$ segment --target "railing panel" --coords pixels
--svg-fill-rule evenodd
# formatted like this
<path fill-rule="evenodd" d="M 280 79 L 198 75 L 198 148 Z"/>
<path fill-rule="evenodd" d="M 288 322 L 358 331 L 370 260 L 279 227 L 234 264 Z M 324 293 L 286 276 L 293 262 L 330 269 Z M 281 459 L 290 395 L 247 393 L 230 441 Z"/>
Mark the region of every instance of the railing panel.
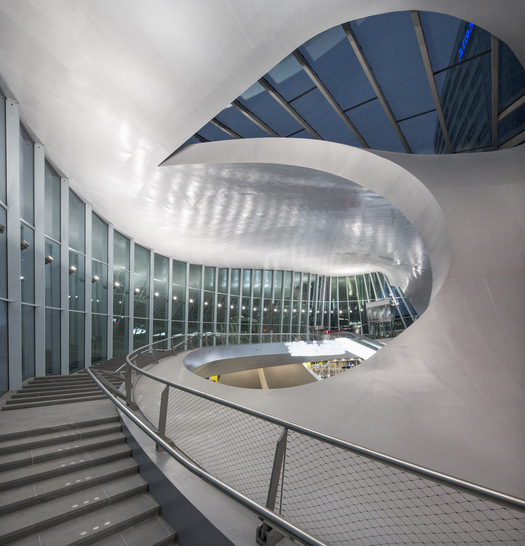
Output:
<path fill-rule="evenodd" d="M 433 544 L 460 544 L 487 541 L 487 536 L 494 540 L 511 541 L 518 537 L 525 538 L 523 513 L 454 488 L 298 433 L 290 430 L 288 437 L 282 500 L 281 515 L 291 522 L 329 544 Z"/>
<path fill-rule="evenodd" d="M 146 376 L 141 376 L 140 379 L 139 388 L 134 388 L 134 400 L 144 415 L 155 428 L 158 428 L 159 424 L 159 414 L 162 390 L 163 391 L 166 385 Z"/>
<path fill-rule="evenodd" d="M 282 431 L 282 427 L 236 410 L 176 389 L 170 389 L 170 393 L 166 435 L 183 453 L 216 477 L 258 503 L 265 504 L 267 497 L 276 443 Z"/>

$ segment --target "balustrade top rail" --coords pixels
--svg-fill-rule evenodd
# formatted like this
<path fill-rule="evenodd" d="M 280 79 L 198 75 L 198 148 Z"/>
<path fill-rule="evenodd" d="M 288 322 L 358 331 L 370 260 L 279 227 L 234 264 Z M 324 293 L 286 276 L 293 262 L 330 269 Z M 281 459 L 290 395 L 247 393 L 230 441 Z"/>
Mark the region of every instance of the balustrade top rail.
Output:
<path fill-rule="evenodd" d="M 306 479 L 308 495 L 312 493 L 318 502 L 329 502 L 328 492 L 323 490 L 320 498 L 313 479 L 297 474 L 297 469 L 304 463 L 310 464 L 325 456 L 341 457 L 335 466 L 341 474 L 340 481 L 353 480 L 353 492 L 349 497 L 345 492 L 346 503 L 363 495 L 363 503 L 376 518 L 377 510 L 369 507 L 377 500 L 370 499 L 379 487 L 417 487 L 430 490 L 428 483 L 435 483 L 443 498 L 451 493 L 442 489 L 453 486 L 464 499 L 468 491 L 484 498 L 488 497 L 507 507 L 509 514 L 514 508 L 525 509 L 525 500 L 499 492 L 374 451 L 242 405 L 198 389 L 174 382 L 155 375 L 154 367 L 163 357 L 175 355 L 198 346 L 214 344 L 238 344 L 242 342 L 258 342 L 297 341 L 299 336 L 292 334 L 208 334 L 178 335 L 147 345 L 132 352 L 126 357 L 125 394 L 127 406 L 135 405 L 132 394 L 137 386 L 141 388 L 142 412 L 150 422 L 140 419 L 114 396 L 92 372 L 87 370 L 107 396 L 143 430 L 180 463 L 254 512 L 262 519 L 289 535 L 307 544 L 324 544 L 303 529 L 310 523 L 301 519 L 301 507 L 295 513 L 293 508 L 303 500 L 295 495 Z M 244 494 L 244 484 L 237 490 L 227 483 L 236 483 L 220 465 L 228 465 L 227 456 L 217 450 L 227 447 L 219 429 L 224 426 L 231 444 L 246 451 L 245 457 L 263 450 L 267 461 L 269 447 L 277 427 L 282 430 L 271 468 L 271 477 L 266 507 L 261 499 L 262 477 L 256 492 L 249 491 L 260 503 Z M 283 510 L 283 492 L 286 484 L 284 510 L 285 514 L 296 519 L 295 525 L 273 511 L 278 491 L 280 492 L 279 513 Z M 268 469 L 265 462 L 243 459 L 249 467 L 257 469 L 259 474 L 265 474 Z M 195 437 L 212 435 L 205 445 L 195 445 Z M 352 476 L 341 477 L 354 466 L 357 473 L 362 472 L 358 480 Z M 373 483 L 378 471 L 383 475 L 384 483 Z M 171 438 L 166 431 L 169 419 L 176 421 L 170 428 Z M 394 491 L 393 498 L 400 503 L 403 496 Z M 265 440 L 255 446 L 256 436 L 265 436 Z M 495 513 L 494 506 L 485 508 L 485 513 Z M 242 436 L 243 426 L 248 432 L 249 436 Z M 514 513 L 501 518 L 517 518 Z M 228 476 L 226 482 L 216 476 Z M 369 485 L 357 485 L 364 479 Z M 286 436 L 291 447 L 287 451 Z M 185 423 L 189 419 L 198 419 L 194 422 Z M 314 465 L 308 472 L 316 472 Z M 348 468 L 337 468 L 341 463 Z M 472 499 L 466 499 L 467 504 L 472 504 Z M 400 476 L 404 471 L 409 478 Z M 286 483 L 284 465 L 286 457 Z M 304 458 L 308 450 L 308 462 Z M 210 403 L 219 406 L 205 406 Z M 215 477 L 209 467 L 215 470 Z M 148 407 L 148 397 L 152 400 Z M 378 470 L 378 465 L 386 470 Z"/>

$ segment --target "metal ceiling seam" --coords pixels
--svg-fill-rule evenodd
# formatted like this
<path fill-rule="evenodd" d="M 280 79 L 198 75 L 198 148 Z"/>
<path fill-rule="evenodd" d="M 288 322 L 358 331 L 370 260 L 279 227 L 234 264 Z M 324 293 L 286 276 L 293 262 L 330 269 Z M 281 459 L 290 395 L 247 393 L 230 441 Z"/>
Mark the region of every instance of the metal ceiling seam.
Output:
<path fill-rule="evenodd" d="M 418 11 L 412 10 L 411 14 L 425 70 L 439 121 L 448 153 L 453 153 L 453 151 L 446 124 L 433 72 L 426 42 Z"/>
<path fill-rule="evenodd" d="M 278 92 L 264 77 L 259 80 L 259 82 L 262 86 L 276 102 L 277 102 L 308 132 L 316 139 L 320 140 L 324 140 L 310 125 L 303 117 L 299 115 L 296 111 Z"/>
<path fill-rule="evenodd" d="M 385 112 L 404 148 L 407 153 L 413 153 L 399 125 L 373 72 L 349 24 L 347 22 L 342 24 L 342 27 L 359 62 L 366 75 L 368 80 L 372 87 Z"/>
<path fill-rule="evenodd" d="M 229 135 L 236 139 L 239 139 L 244 138 L 237 133 L 215 118 L 212 118 L 210 121 L 211 123 L 224 132 Z"/>
<path fill-rule="evenodd" d="M 327 88 L 297 48 L 293 53 L 293 55 L 321 93 L 336 113 L 350 130 L 362 146 L 369 149 L 370 147 L 364 138 L 345 114 L 340 106 L 331 94 Z"/>

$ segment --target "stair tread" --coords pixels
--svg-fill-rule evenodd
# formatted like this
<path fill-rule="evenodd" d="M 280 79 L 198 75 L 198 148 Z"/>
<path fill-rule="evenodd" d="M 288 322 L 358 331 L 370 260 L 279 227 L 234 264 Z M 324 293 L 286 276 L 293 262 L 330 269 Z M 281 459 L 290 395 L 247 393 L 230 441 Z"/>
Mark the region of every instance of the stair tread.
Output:
<path fill-rule="evenodd" d="M 99 425 L 118 422 L 118 416 L 116 414 L 83 421 L 65 422 L 42 426 L 22 431 L 18 430 L 10 432 L 4 434 L 0 434 L 0 442 L 24 438 L 34 438 L 42 435 L 65 431 L 73 430 L 77 429 L 81 430 L 87 427 L 93 427 Z"/>
<path fill-rule="evenodd" d="M 74 427 L 64 430 L 56 430 L 34 436 L 30 436 L 23 438 L 8 439 L 3 441 L 0 438 L 0 455 L 14 451 L 19 452 L 24 450 L 35 449 L 50 443 L 56 444 L 70 442 L 75 439 L 79 440 L 91 437 L 121 430 L 121 425 L 116 419 L 112 422 L 85 426 L 83 427 Z"/>
<path fill-rule="evenodd" d="M 53 399 L 53 397 L 75 398 L 79 393 L 92 392 L 96 392 L 99 387 L 93 386 L 95 387 L 83 387 L 79 389 L 73 389 L 65 391 L 65 389 L 49 391 L 38 391 L 34 392 L 26 391 L 13 394 L 11 398 L 5 401 L 7 403 L 13 403 L 22 402 L 31 398 L 44 399 Z"/>
<path fill-rule="evenodd" d="M 102 393 L 98 395 L 80 396 L 74 399 L 59 400 L 55 401 L 45 401 L 19 404 L 7 405 L 0 408 L 4 411 L 12 411 L 18 409 L 23 409 L 41 407 L 68 403 L 72 403 L 84 401 L 101 400 L 105 399 L 105 395 Z"/>
<path fill-rule="evenodd" d="M 146 492 L 147 482 L 137 473 L 132 475 L 121 478 L 76 492 L 14 512 L 0 516 L 0 541 L 15 540 L 24 536 L 37 532 L 85 513 L 96 510 L 140 492 Z"/>
<path fill-rule="evenodd" d="M 155 516 L 158 514 L 158 504 L 148 493 L 144 493 L 81 516 L 60 524 L 41 532 L 12 543 L 15 546 L 32 546 L 33 544 L 41 546 L 62 546 L 93 543 L 98 539 L 103 539 L 119 533 L 123 529 Z"/>
<path fill-rule="evenodd" d="M 130 448 L 123 442 L 112 446 L 89 452 L 81 453 L 55 460 L 43 462 L 33 465 L 0 472 L 0 491 L 2 491 L 28 483 L 32 481 L 47 479 L 60 473 L 69 473 L 75 471 L 77 467 L 85 468 L 116 458 L 130 456 Z"/>
<path fill-rule="evenodd" d="M 74 439 L 69 442 L 42 446 L 0 456 L 0 471 L 16 468 L 18 467 L 37 464 L 41 462 L 60 458 L 66 456 L 87 451 L 92 451 L 105 446 L 114 445 L 121 442 L 125 442 L 125 436 L 122 431 L 119 430 L 105 434 L 80 439 Z"/>
<path fill-rule="evenodd" d="M 176 537 L 176 533 L 170 525 L 160 515 L 121 531 L 118 535 L 114 535 L 95 543 L 96 546 L 143 546 L 147 544 L 149 546 L 160 546 L 166 544 L 173 544 Z"/>
<path fill-rule="evenodd" d="M 36 504 L 42 500 L 60 497 L 73 491 L 86 488 L 94 484 L 121 476 L 138 472 L 138 465 L 133 458 L 129 457 L 82 469 L 62 476 L 53 477 L 6 491 L 0 492 L 0 513 L 4 513 Z"/>

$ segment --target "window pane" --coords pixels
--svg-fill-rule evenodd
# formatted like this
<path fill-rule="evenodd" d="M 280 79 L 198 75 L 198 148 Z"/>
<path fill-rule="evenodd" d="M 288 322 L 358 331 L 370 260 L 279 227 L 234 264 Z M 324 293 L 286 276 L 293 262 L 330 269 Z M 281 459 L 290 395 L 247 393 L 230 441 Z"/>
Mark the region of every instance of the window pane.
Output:
<path fill-rule="evenodd" d="M 150 281 L 149 278 L 136 275 L 134 277 L 134 316 L 138 317 L 149 318 L 150 285 Z"/>
<path fill-rule="evenodd" d="M 173 321 L 175 322 L 172 322 L 172 336 L 176 336 L 182 334 L 184 334 L 185 330 L 185 326 L 184 322 L 177 321 Z"/>
<path fill-rule="evenodd" d="M 522 106 L 515 110 L 498 123 L 498 144 L 500 145 L 504 143 L 525 130 L 525 106 Z"/>
<path fill-rule="evenodd" d="M 171 288 L 173 289 L 172 304 L 172 320 L 177 321 L 184 321 L 185 317 L 184 315 L 185 303 L 185 287 L 175 285 Z"/>
<path fill-rule="evenodd" d="M 92 256 L 93 258 L 107 263 L 108 259 L 107 258 L 108 253 L 107 249 L 108 245 L 108 226 L 97 215 L 93 214 L 92 217 Z"/>
<path fill-rule="evenodd" d="M 0 222 L 4 227 L 4 232 L 0 234 L 0 298 L 7 298 L 7 231 L 5 230 L 7 213 L 5 209 L 0 205 Z"/>
<path fill-rule="evenodd" d="M 69 270 L 69 309 L 84 311 L 85 293 L 85 259 L 83 255 L 70 251 Z"/>
<path fill-rule="evenodd" d="M 123 270 L 130 270 L 130 240 L 119 233 L 115 231 L 114 234 L 114 269 Z"/>
<path fill-rule="evenodd" d="M 125 271 L 114 271 L 113 298 L 113 314 L 117 315 L 129 316 L 129 272 Z"/>
<path fill-rule="evenodd" d="M 525 94 L 525 69 L 517 59 L 511 49 L 501 41 L 499 44 L 499 84 L 498 99 L 499 101 L 498 112 L 500 112 L 519 98 Z"/>
<path fill-rule="evenodd" d="M 147 249 L 139 245 L 135 245 L 135 258 L 134 262 L 135 272 L 136 275 L 140 275 L 146 277 L 150 277 L 150 251 Z"/>
<path fill-rule="evenodd" d="M 60 295 L 60 275 L 61 271 L 60 256 L 60 245 L 57 243 L 46 238 L 45 241 L 45 305 L 49 307 L 55 307 L 57 308 L 61 306 Z"/>
<path fill-rule="evenodd" d="M 61 183 L 60 178 L 46 160 L 45 165 L 45 234 L 53 238 L 58 241 L 60 241 L 60 229 L 61 192 Z"/>
<path fill-rule="evenodd" d="M 83 202 L 71 191 L 69 193 L 69 247 L 84 253 L 85 251 L 85 207 Z"/>
<path fill-rule="evenodd" d="M 189 289 L 188 313 L 188 320 L 192 322 L 200 322 L 200 290 Z"/>
<path fill-rule="evenodd" d="M 290 54 L 267 74 L 265 77 L 286 101 L 290 101 L 315 86 L 312 81 L 302 69 L 300 65 L 293 55 Z"/>
<path fill-rule="evenodd" d="M 153 317 L 157 319 L 167 319 L 168 307 L 168 283 L 155 280 L 154 283 L 154 308 Z"/>
<path fill-rule="evenodd" d="M 45 371 L 46 375 L 61 375 L 61 330 L 60 323 L 61 311 L 57 309 L 46 309 L 45 314 Z"/>
<path fill-rule="evenodd" d="M 185 286 L 186 282 L 186 263 L 174 260 L 173 261 L 173 276 L 172 280 L 174 284 Z"/>
<path fill-rule="evenodd" d="M 260 270 L 254 270 L 253 275 L 253 297 L 260 297 L 261 295 L 262 283 L 262 271 Z"/>
<path fill-rule="evenodd" d="M 227 293 L 228 291 L 228 269 L 224 268 L 219 268 L 218 271 L 218 284 L 217 291 L 221 293 Z"/>
<path fill-rule="evenodd" d="M 240 270 L 238 269 L 232 269 L 231 272 L 231 284 L 230 289 L 232 294 L 239 295 L 240 293 Z"/>
<path fill-rule="evenodd" d="M 206 290 L 215 291 L 215 273 L 216 271 L 214 267 L 205 267 L 204 270 L 204 289 Z"/>
<path fill-rule="evenodd" d="M 154 279 L 161 281 L 168 281 L 169 258 L 168 258 L 158 254 L 154 254 Z"/>
<path fill-rule="evenodd" d="M 21 253 L 21 298 L 23 302 L 34 303 L 34 273 L 35 269 L 34 262 L 34 254 L 35 250 L 34 245 L 34 233 L 33 229 L 22 223 L 21 226 L 21 238 L 22 244 L 29 243 L 28 248 L 22 248 Z"/>
<path fill-rule="evenodd" d="M 129 338 L 129 323 L 130 319 L 127 317 L 118 316 L 114 316 L 113 321 L 113 357 L 129 354 L 128 340 Z"/>
<path fill-rule="evenodd" d="M 153 343 L 154 343 L 167 338 L 168 330 L 168 322 L 163 320 L 153 320 Z M 162 348 L 163 344 L 159 345 L 161 346 L 157 345 L 158 348 Z"/>
<path fill-rule="evenodd" d="M 250 138 L 265 137 L 269 136 L 268 134 L 235 107 L 230 105 L 217 115 L 216 119 L 239 135 L 244 138 Z"/>
<path fill-rule="evenodd" d="M 203 292 L 203 321 L 209 323 L 214 321 L 215 296 L 213 292 Z"/>
<path fill-rule="evenodd" d="M 267 299 L 272 297 L 273 279 L 273 272 L 271 271 L 264 271 L 263 284 L 263 297 Z"/>
<path fill-rule="evenodd" d="M 108 269 L 107 265 L 94 260 L 93 259 L 92 266 L 92 311 L 95 313 L 101 313 L 106 314 L 108 309 L 107 305 L 107 292 L 108 284 L 107 273 Z"/>
<path fill-rule="evenodd" d="M 433 71 L 435 72 L 458 62 L 458 48 L 455 46 L 462 21 L 459 19 L 451 16 L 433 12 L 420 12 L 419 14 Z"/>
<path fill-rule="evenodd" d="M 190 264 L 189 271 L 189 286 L 192 288 L 201 288 L 202 278 L 201 279 L 202 271 L 202 266 Z"/>
<path fill-rule="evenodd" d="M 8 327 L 7 306 L 7 302 L 0 301 L 0 393 L 8 392 L 9 386 L 8 357 Z"/>
<path fill-rule="evenodd" d="M 418 153 L 431 154 L 439 151 L 440 147 L 436 147 L 436 138 L 439 143 L 443 139 L 440 125 L 437 116 L 437 112 L 435 111 L 400 122 L 399 125 L 413 153 Z"/>
<path fill-rule="evenodd" d="M 251 270 L 244 270 L 243 273 L 242 294 L 242 296 L 246 296 L 247 297 L 251 296 Z"/>
<path fill-rule="evenodd" d="M 144 346 L 148 344 L 149 335 L 148 331 L 149 327 L 148 321 L 140 318 L 134 319 L 133 340 L 133 350 L 137 349 Z"/>
<path fill-rule="evenodd" d="M 32 225 L 34 225 L 34 148 L 33 143 L 25 131 L 21 126 L 20 135 L 20 213 L 22 218 Z"/>
<path fill-rule="evenodd" d="M 35 322 L 34 307 L 27 305 L 22 305 L 22 314 L 21 318 L 22 322 L 22 378 L 23 380 L 29 377 L 33 377 L 35 374 Z"/>
<path fill-rule="evenodd" d="M 107 350 L 107 315 L 100 315 L 92 314 L 92 354 L 91 359 L 92 363 L 100 362 L 106 360 Z"/>
<path fill-rule="evenodd" d="M 229 140 L 233 139 L 233 137 L 216 126 L 212 123 L 208 122 L 205 126 L 198 131 L 198 134 L 205 138 L 206 140 L 211 141 Z"/>
<path fill-rule="evenodd" d="M 85 331 L 84 322 L 85 318 L 83 313 L 73 312 L 69 312 L 69 372 L 73 373 L 85 367 L 84 342 L 85 344 Z"/>

